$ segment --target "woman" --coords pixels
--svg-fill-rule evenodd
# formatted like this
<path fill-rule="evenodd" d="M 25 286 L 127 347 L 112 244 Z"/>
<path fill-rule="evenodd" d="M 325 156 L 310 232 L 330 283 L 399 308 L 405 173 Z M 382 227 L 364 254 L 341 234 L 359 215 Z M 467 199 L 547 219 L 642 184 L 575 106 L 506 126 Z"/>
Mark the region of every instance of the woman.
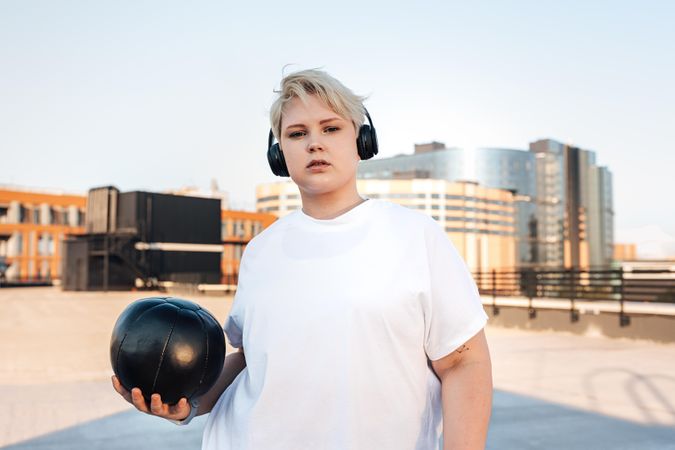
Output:
<path fill-rule="evenodd" d="M 156 393 L 148 406 L 137 387 L 129 393 L 114 379 L 115 388 L 140 410 L 185 424 L 196 414 L 211 413 L 204 430 L 203 450 L 271 449 L 484 449 L 491 407 L 492 386 L 490 358 L 483 329 L 487 319 L 476 286 L 459 254 L 438 224 L 426 215 L 384 200 L 363 198 L 356 189 L 357 163 L 378 153 L 373 124 L 365 125 L 363 101 L 326 72 L 309 70 L 290 74 L 282 80 L 280 93 L 271 110 L 272 132 L 280 144 L 270 143 L 268 158 L 275 174 L 290 176 L 300 190 L 302 207 L 277 221 L 249 242 L 242 258 L 238 289 L 224 331 L 238 352 L 229 355 L 218 383 L 192 407 L 184 399 L 175 406 L 164 405 Z"/>

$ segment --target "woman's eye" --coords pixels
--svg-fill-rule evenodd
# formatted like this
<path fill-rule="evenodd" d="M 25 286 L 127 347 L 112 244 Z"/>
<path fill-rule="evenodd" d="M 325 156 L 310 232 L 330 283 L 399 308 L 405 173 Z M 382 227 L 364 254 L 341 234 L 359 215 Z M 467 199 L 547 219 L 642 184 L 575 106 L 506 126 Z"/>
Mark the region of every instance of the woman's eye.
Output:
<path fill-rule="evenodd" d="M 339 130 L 339 128 L 337 127 L 328 127 L 324 130 L 327 132 L 334 132 Z"/>
<path fill-rule="evenodd" d="M 305 134 L 303 133 L 305 132 L 297 131 L 289 134 L 289 138 L 296 138 L 301 137 Z"/>

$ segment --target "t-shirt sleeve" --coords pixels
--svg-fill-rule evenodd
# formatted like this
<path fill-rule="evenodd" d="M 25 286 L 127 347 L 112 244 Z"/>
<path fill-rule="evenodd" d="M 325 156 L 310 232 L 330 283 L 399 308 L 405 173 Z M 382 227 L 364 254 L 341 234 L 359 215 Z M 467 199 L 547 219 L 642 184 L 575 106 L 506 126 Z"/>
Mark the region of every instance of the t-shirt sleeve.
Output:
<path fill-rule="evenodd" d="M 429 286 L 423 298 L 423 308 L 425 324 L 425 350 L 429 359 L 433 361 L 448 355 L 480 331 L 486 324 L 488 317 L 483 308 L 478 289 L 466 264 L 450 239 L 436 222 L 431 222 L 426 229 L 426 247 L 428 264 Z"/>
<path fill-rule="evenodd" d="M 232 309 L 229 314 L 224 326 L 224 331 L 226 336 L 232 347 L 237 348 L 241 348 L 243 341 L 243 334 L 242 327 L 240 323 L 241 317 L 240 318 L 235 310 L 236 300 L 236 293 L 235 298 Z"/>

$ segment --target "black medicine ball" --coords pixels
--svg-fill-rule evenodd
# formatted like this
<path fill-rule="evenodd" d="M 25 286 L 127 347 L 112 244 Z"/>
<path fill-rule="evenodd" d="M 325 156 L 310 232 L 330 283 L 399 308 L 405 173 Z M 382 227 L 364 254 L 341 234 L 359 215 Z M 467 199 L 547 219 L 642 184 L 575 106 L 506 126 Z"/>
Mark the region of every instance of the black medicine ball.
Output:
<path fill-rule="evenodd" d="M 147 402 L 153 392 L 160 393 L 163 403 L 176 404 L 183 396 L 189 400 L 200 397 L 212 387 L 221 373 L 225 357 L 225 342 L 223 330 L 217 320 L 206 310 L 191 301 L 168 297 L 152 297 L 135 301 L 122 312 L 113 329 L 110 352 L 113 371 L 125 388 L 130 391 L 134 387 L 140 388 Z"/>

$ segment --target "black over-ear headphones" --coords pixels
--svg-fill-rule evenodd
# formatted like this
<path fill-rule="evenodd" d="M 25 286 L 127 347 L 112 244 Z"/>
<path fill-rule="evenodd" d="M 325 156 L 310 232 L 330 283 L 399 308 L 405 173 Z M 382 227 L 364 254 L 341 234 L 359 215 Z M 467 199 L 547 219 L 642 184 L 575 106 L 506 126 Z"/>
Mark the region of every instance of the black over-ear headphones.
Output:
<path fill-rule="evenodd" d="M 376 131 L 373 125 L 372 120 L 367 110 L 363 109 L 370 125 L 366 124 L 361 125 L 357 138 L 357 149 L 361 160 L 366 160 L 371 158 L 378 153 L 378 147 Z M 274 143 L 274 135 L 272 129 L 270 129 L 268 139 L 268 149 L 267 156 L 270 167 L 273 173 L 278 176 L 286 177 L 290 176 L 286 164 L 283 153 L 278 143 Z"/>

